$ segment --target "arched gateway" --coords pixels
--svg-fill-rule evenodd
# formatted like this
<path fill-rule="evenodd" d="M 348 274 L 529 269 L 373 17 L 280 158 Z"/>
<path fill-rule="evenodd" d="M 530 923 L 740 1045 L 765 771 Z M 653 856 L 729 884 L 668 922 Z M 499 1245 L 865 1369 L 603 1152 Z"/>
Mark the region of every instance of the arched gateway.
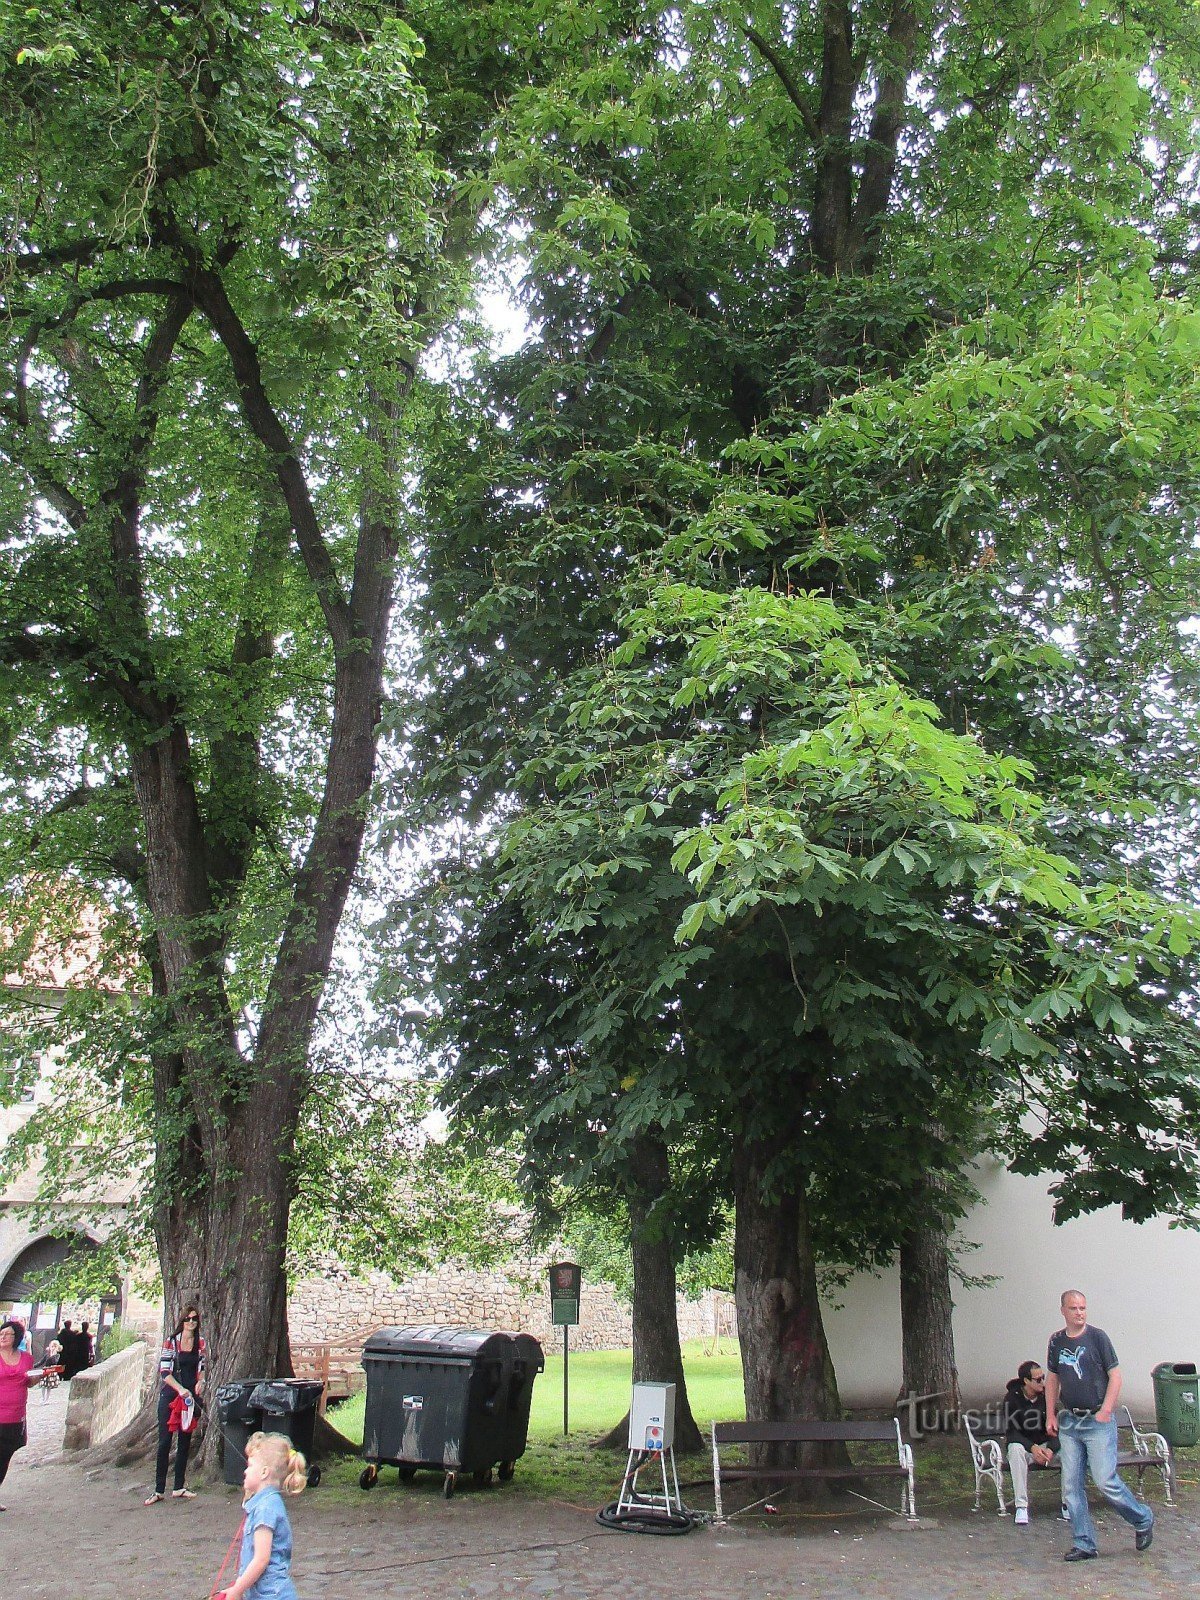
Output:
<path fill-rule="evenodd" d="M 15 1316 L 28 1324 L 35 1359 L 40 1360 L 46 1343 L 61 1324 L 64 1313 L 90 1322 L 97 1347 L 105 1331 L 121 1316 L 121 1284 L 106 1284 L 100 1294 L 84 1299 L 74 1297 L 66 1304 L 49 1285 L 55 1272 L 69 1262 L 77 1268 L 81 1256 L 95 1255 L 99 1248 L 95 1240 L 82 1233 L 70 1235 L 48 1235 L 31 1241 L 9 1264 L 0 1283 L 0 1314 Z"/>

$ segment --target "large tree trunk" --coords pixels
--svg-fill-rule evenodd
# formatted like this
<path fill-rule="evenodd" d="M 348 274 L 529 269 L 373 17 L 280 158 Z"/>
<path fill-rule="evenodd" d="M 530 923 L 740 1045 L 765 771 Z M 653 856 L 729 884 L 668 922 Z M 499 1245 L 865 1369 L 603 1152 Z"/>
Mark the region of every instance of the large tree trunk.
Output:
<path fill-rule="evenodd" d="M 638 1140 L 632 1152 L 629 1197 L 633 1267 L 633 1382 L 675 1383 L 675 1450 L 686 1455 L 703 1449 L 703 1438 L 690 1409 L 678 1330 L 675 1248 L 670 1229 L 655 1212 L 669 1193 L 671 1183 L 667 1146 L 662 1140 L 646 1136 Z M 602 1448 L 627 1448 L 629 1411 L 619 1423 L 596 1443 Z"/>
<path fill-rule="evenodd" d="M 906 1232 L 900 1247 L 900 1290 L 902 1333 L 902 1393 L 899 1404 L 910 1406 L 910 1430 L 939 1427 L 943 1417 L 957 1415 L 960 1400 L 953 1331 L 948 1232 L 942 1224 L 921 1222 Z M 936 1397 L 924 1407 L 918 1403 L 919 1396 Z"/>
<path fill-rule="evenodd" d="M 768 1142 L 737 1136 L 734 1145 L 735 1239 L 735 1291 L 748 1421 L 840 1419 L 841 1409 L 819 1303 L 815 1263 L 806 1205 L 801 1194 L 778 1191 L 766 1177 L 786 1141 L 782 1135 Z M 848 1460 L 843 1446 L 756 1446 L 753 1458 L 756 1465 L 845 1464 Z"/>

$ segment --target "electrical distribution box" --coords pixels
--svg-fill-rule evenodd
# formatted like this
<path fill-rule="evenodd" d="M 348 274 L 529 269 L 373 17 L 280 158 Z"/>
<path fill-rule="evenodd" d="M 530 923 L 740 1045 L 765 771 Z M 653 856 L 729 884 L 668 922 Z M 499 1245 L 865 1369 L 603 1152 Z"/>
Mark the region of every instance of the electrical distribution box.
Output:
<path fill-rule="evenodd" d="M 633 1384 L 630 1411 L 629 1445 L 630 1451 L 666 1451 L 673 1449 L 673 1437 L 675 1398 L 675 1385 L 671 1383 L 658 1383 L 644 1382 Z"/>

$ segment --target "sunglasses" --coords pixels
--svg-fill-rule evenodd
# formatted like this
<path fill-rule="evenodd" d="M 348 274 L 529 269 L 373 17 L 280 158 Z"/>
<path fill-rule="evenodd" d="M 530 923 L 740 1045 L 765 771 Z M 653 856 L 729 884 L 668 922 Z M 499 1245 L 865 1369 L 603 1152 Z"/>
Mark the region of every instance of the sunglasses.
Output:
<path fill-rule="evenodd" d="M 198 1316 L 191 1315 L 184 1318 L 184 1323 L 198 1323 L 199 1319 Z"/>

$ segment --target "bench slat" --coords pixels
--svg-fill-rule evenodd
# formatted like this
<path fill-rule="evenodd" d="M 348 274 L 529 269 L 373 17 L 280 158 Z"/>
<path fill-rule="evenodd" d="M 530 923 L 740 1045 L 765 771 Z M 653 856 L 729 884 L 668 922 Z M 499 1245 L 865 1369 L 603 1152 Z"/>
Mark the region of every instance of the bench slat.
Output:
<path fill-rule="evenodd" d="M 817 1466 L 796 1468 L 772 1467 L 755 1468 L 721 1467 L 722 1482 L 727 1479 L 820 1478 L 841 1478 L 852 1479 L 871 1476 L 908 1478 L 907 1469 L 896 1464 L 888 1465 L 866 1465 L 846 1467 Z"/>
<path fill-rule="evenodd" d="M 853 1420 L 849 1421 L 745 1422 L 713 1423 L 715 1439 L 720 1444 L 761 1443 L 792 1443 L 871 1442 L 897 1444 L 895 1422 Z"/>

